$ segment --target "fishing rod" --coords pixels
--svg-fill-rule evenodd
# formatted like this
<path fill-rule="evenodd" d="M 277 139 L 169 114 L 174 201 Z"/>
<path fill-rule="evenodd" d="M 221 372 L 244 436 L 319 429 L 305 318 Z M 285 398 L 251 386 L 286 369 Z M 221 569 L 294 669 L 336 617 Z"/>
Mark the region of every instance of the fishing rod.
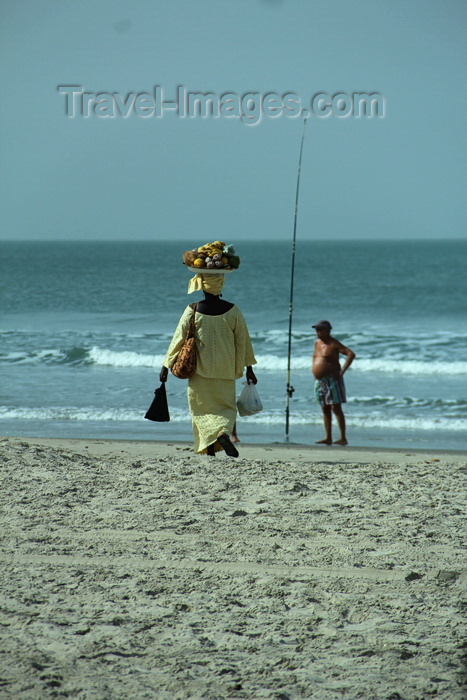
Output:
<path fill-rule="evenodd" d="M 292 250 L 291 275 L 289 311 L 288 351 L 287 372 L 286 403 L 286 417 L 285 440 L 287 443 L 289 440 L 289 403 L 295 389 L 290 383 L 291 365 L 292 326 L 293 308 L 294 275 L 295 261 L 296 235 L 300 178 L 302 157 L 307 117 L 304 117 L 301 142 L 298 167 L 296 188 L 295 209 Z"/>

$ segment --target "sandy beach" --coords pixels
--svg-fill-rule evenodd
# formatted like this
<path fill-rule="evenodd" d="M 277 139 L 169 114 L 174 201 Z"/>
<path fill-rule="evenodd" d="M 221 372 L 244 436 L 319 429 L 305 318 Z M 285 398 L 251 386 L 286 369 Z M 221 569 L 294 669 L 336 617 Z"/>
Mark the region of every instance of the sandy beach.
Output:
<path fill-rule="evenodd" d="M 68 697 L 90 700 L 225 698 L 420 700 L 433 697 L 454 700 L 466 698 L 466 612 L 465 515 L 466 453 L 276 445 L 239 445 L 240 458 L 196 456 L 190 443 L 6 438 L 0 441 L 2 467 L 1 522 L 0 698 L 37 700 Z"/>

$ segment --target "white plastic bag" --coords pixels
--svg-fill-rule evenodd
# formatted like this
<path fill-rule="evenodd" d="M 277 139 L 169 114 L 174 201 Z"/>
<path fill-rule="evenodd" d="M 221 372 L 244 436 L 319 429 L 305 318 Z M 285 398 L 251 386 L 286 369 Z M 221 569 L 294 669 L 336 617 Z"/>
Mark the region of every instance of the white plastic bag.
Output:
<path fill-rule="evenodd" d="M 256 386 L 253 383 L 243 382 L 244 387 L 237 401 L 237 408 L 240 416 L 254 415 L 264 409 L 263 408 Z"/>

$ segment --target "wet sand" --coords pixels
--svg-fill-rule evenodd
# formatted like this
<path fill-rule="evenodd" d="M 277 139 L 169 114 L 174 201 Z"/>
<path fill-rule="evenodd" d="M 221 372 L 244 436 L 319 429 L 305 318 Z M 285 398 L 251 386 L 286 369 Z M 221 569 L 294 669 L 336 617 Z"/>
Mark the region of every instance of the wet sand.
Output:
<path fill-rule="evenodd" d="M 1 519 L 0 697 L 32 700 L 67 697 L 85 699 L 286 698 L 419 700 L 433 697 L 454 700 L 466 698 L 466 596 L 465 515 L 466 453 L 282 445 L 239 445 L 240 458 L 196 456 L 188 443 L 7 438 L 0 440 L 2 472 Z"/>

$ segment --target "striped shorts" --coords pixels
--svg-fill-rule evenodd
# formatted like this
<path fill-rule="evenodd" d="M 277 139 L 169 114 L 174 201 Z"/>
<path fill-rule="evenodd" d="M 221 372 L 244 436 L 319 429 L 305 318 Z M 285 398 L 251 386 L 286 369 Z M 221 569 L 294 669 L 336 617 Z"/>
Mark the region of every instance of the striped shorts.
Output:
<path fill-rule="evenodd" d="M 327 377 L 315 381 L 315 395 L 317 403 L 322 406 L 327 405 L 333 405 L 346 402 L 346 395 L 344 382 L 342 378 L 337 379 L 332 376 Z"/>

